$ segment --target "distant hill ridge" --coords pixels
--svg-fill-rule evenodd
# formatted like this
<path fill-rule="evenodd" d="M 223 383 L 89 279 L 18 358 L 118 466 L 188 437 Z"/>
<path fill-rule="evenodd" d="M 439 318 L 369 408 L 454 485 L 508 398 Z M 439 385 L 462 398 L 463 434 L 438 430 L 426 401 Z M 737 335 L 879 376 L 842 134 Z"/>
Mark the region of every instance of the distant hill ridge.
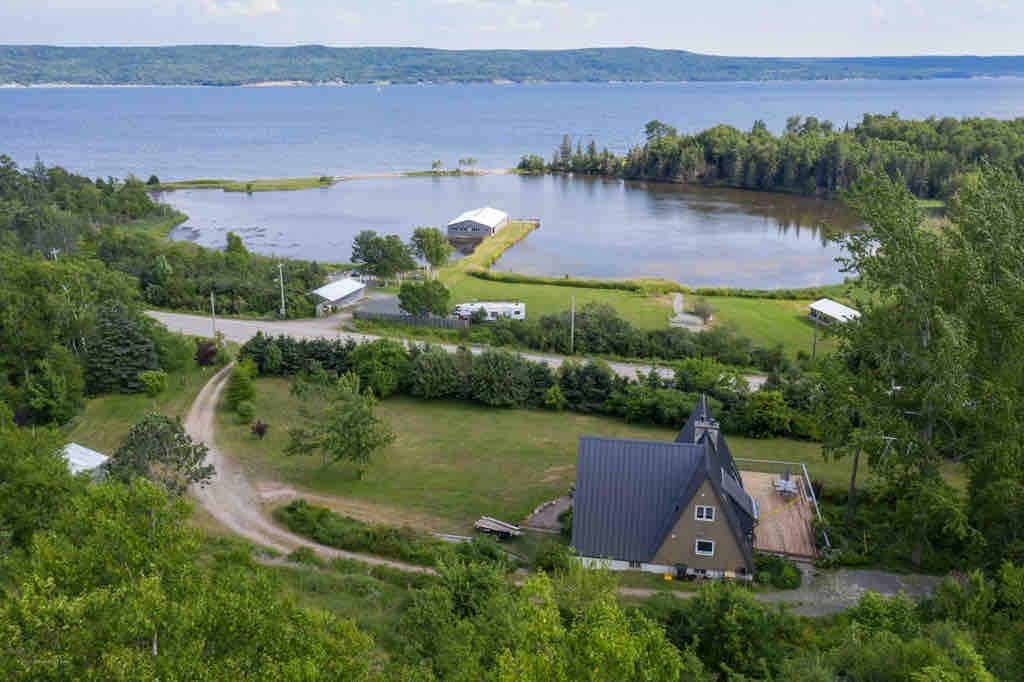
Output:
<path fill-rule="evenodd" d="M 321 46 L 270 47 L 213 45 L 154 47 L 73 47 L 0 45 L 0 84 L 32 84 L 63 83 L 102 85 L 240 85 L 273 82 L 415 83 L 420 82 L 559 81 L 593 82 L 616 81 L 724 81 L 874 79 L 913 79 L 1024 76 L 1024 56 L 977 57 L 959 56 L 818 58 L 773 58 L 713 56 L 678 50 L 660 50 L 634 47 L 563 50 L 473 50 L 457 51 L 423 48 L 379 47 L 334 48 Z"/>

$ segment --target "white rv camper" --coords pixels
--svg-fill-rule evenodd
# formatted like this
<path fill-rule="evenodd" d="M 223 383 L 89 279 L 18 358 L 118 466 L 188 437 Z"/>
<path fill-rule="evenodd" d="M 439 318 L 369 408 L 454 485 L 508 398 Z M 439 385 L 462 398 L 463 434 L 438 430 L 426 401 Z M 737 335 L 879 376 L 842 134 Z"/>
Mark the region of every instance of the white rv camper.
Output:
<path fill-rule="evenodd" d="M 484 309 L 485 321 L 494 321 L 501 317 L 517 320 L 526 320 L 525 304 L 521 302 L 471 302 L 457 305 L 455 309 L 455 314 L 459 319 L 468 320 L 477 310 Z"/>

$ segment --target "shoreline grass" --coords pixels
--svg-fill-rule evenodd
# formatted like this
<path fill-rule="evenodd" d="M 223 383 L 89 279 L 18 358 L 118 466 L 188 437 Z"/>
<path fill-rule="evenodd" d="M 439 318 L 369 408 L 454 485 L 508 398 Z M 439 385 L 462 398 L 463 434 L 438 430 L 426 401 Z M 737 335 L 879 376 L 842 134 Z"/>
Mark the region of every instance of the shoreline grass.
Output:
<path fill-rule="evenodd" d="M 226 192 L 255 192 L 288 191 L 329 187 L 337 181 L 333 176 L 279 178 L 244 180 L 218 179 L 197 179 L 162 183 L 154 188 L 155 191 L 170 191 L 188 189 L 219 189 Z"/>
<path fill-rule="evenodd" d="M 161 238 L 166 237 L 174 228 L 188 220 L 188 216 L 180 211 L 172 210 L 169 214 L 144 218 L 125 223 L 119 226 L 127 231 L 148 233 Z"/>

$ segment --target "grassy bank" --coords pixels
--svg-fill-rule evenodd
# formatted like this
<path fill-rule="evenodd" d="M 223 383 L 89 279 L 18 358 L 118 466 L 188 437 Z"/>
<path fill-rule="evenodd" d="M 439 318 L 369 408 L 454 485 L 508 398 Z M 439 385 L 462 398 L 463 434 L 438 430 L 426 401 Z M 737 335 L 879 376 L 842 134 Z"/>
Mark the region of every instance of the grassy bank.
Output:
<path fill-rule="evenodd" d="M 193 366 L 186 370 L 168 375 L 167 389 L 155 398 L 140 394 L 130 394 L 102 395 L 88 400 L 85 409 L 64 428 L 67 439 L 108 454 L 112 453 L 121 443 L 131 427 L 142 419 L 146 414 L 154 411 L 171 416 L 185 417 L 195 397 L 218 368 Z"/>
<path fill-rule="evenodd" d="M 164 237 L 176 226 L 188 220 L 187 215 L 178 211 L 171 211 L 167 215 L 150 217 L 129 222 L 121 226 L 126 230 L 136 232 L 145 232 L 160 237 Z"/>
<path fill-rule="evenodd" d="M 736 297 L 710 296 L 705 298 L 714 306 L 714 324 L 729 326 L 740 335 L 752 339 L 758 346 L 771 347 L 781 344 L 788 355 L 793 356 L 800 350 L 811 353 L 815 327 L 808 317 L 809 306 L 812 300 L 783 300 Z M 835 346 L 835 340 L 827 336 L 824 328 L 819 328 L 817 350 L 819 354 L 830 352 Z"/>
<path fill-rule="evenodd" d="M 440 270 L 439 276 L 449 287 L 457 280 L 464 277 L 469 273 L 488 270 L 504 252 L 523 239 L 531 232 L 540 227 L 540 223 L 531 221 L 511 221 L 503 228 L 477 245 L 473 253 Z"/>
<path fill-rule="evenodd" d="M 162 183 L 154 189 L 161 191 L 169 191 L 181 189 L 218 189 L 228 192 L 252 192 L 289 191 L 327 187 L 334 184 L 334 178 L 330 176 L 242 180 L 218 179 L 199 179 Z"/>
<path fill-rule="evenodd" d="M 524 518 L 537 504 L 564 494 L 574 480 L 577 442 L 580 435 L 671 440 L 677 433 L 672 429 L 630 424 L 615 419 L 535 410 L 503 410 L 446 401 L 422 401 L 405 397 L 388 399 L 379 405 L 379 414 L 396 430 L 397 441 L 374 458 L 364 480 L 359 481 L 354 467 L 343 462 L 322 469 L 316 457 L 284 457 L 288 427 L 298 424 L 298 402 L 290 395 L 288 382 L 281 379 L 258 379 L 255 415 L 271 425 L 265 440 L 257 440 L 224 409 L 218 412 L 218 446 L 243 462 L 256 476 L 281 481 L 305 490 L 396 508 L 403 508 L 445 521 L 448 525 L 427 530 L 459 532 L 467 530 L 475 519 L 484 514 L 515 521 Z M 845 485 L 849 463 L 823 463 L 816 444 L 785 440 L 757 440 L 729 437 L 730 447 L 736 456 L 806 462 L 813 475 L 832 485 Z"/>

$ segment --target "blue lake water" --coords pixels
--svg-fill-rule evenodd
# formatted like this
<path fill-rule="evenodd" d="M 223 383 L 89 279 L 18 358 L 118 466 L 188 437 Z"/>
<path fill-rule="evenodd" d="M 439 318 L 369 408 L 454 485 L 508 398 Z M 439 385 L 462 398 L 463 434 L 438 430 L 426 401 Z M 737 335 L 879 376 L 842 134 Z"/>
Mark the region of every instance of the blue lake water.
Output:
<path fill-rule="evenodd" d="M 974 79 L 968 80 L 732 83 L 371 86 L 300 88 L 112 88 L 0 89 L 0 151 L 27 165 L 37 157 L 91 175 L 157 174 L 163 179 L 300 176 L 428 168 L 435 158 L 452 165 L 461 157 L 476 156 L 482 168 L 511 166 L 526 152 L 550 154 L 565 133 L 621 151 L 641 139 L 643 123 L 655 117 L 690 133 L 721 122 L 747 128 L 758 118 L 778 132 L 793 114 L 812 115 L 841 124 L 858 121 L 864 113 L 900 112 L 905 117 L 978 115 L 1007 118 L 1024 115 L 1024 79 Z"/>
<path fill-rule="evenodd" d="M 827 242 L 822 225 L 848 230 L 854 222 L 838 203 L 786 195 L 662 184 L 632 183 L 606 179 L 508 176 L 428 177 L 351 180 L 325 189 L 248 194 L 203 190 L 174 191 L 159 196 L 192 217 L 170 235 L 215 247 L 224 246 L 228 230 L 238 232 L 247 246 L 260 252 L 342 263 L 350 259 L 352 238 L 363 228 L 409 236 L 417 225 L 442 225 L 466 208 L 488 204 L 501 207 L 515 217 L 540 217 L 542 226 L 504 254 L 495 269 L 555 276 L 611 277 L 662 276 L 693 285 L 723 285 L 743 287 L 797 287 L 842 281 L 835 260 L 840 248 Z"/>
<path fill-rule="evenodd" d="M 747 128 L 757 118 L 777 132 L 791 114 L 813 115 L 840 125 L 857 122 L 864 113 L 900 112 L 904 116 L 1024 116 L 1024 79 L 757 83 L 463 85 L 318 88 L 112 88 L 0 89 L 0 150 L 26 166 L 38 158 L 90 175 L 157 175 L 166 180 L 205 177 L 243 178 L 350 174 L 427 168 L 435 158 L 453 167 L 459 158 L 475 156 L 481 168 L 510 167 L 525 153 L 550 154 L 565 133 L 622 152 L 640 140 L 643 123 L 655 117 L 690 133 L 721 122 Z M 352 236 L 361 228 L 408 235 L 416 225 L 439 225 L 466 209 L 489 203 L 518 216 L 540 216 L 544 226 L 504 255 L 496 268 L 541 274 L 612 277 L 665 276 L 691 284 L 769 287 L 810 285 L 842 280 L 834 260 L 839 248 L 823 238 L 820 224 L 849 225 L 849 220 L 835 204 L 775 195 L 590 180 L 490 176 L 475 178 L 412 178 L 350 181 L 325 190 L 249 195 L 206 191 L 176 192 L 165 198 L 192 217 L 174 236 L 220 247 L 228 230 L 240 231 L 247 244 L 258 251 L 336 261 L 348 260 Z"/>

